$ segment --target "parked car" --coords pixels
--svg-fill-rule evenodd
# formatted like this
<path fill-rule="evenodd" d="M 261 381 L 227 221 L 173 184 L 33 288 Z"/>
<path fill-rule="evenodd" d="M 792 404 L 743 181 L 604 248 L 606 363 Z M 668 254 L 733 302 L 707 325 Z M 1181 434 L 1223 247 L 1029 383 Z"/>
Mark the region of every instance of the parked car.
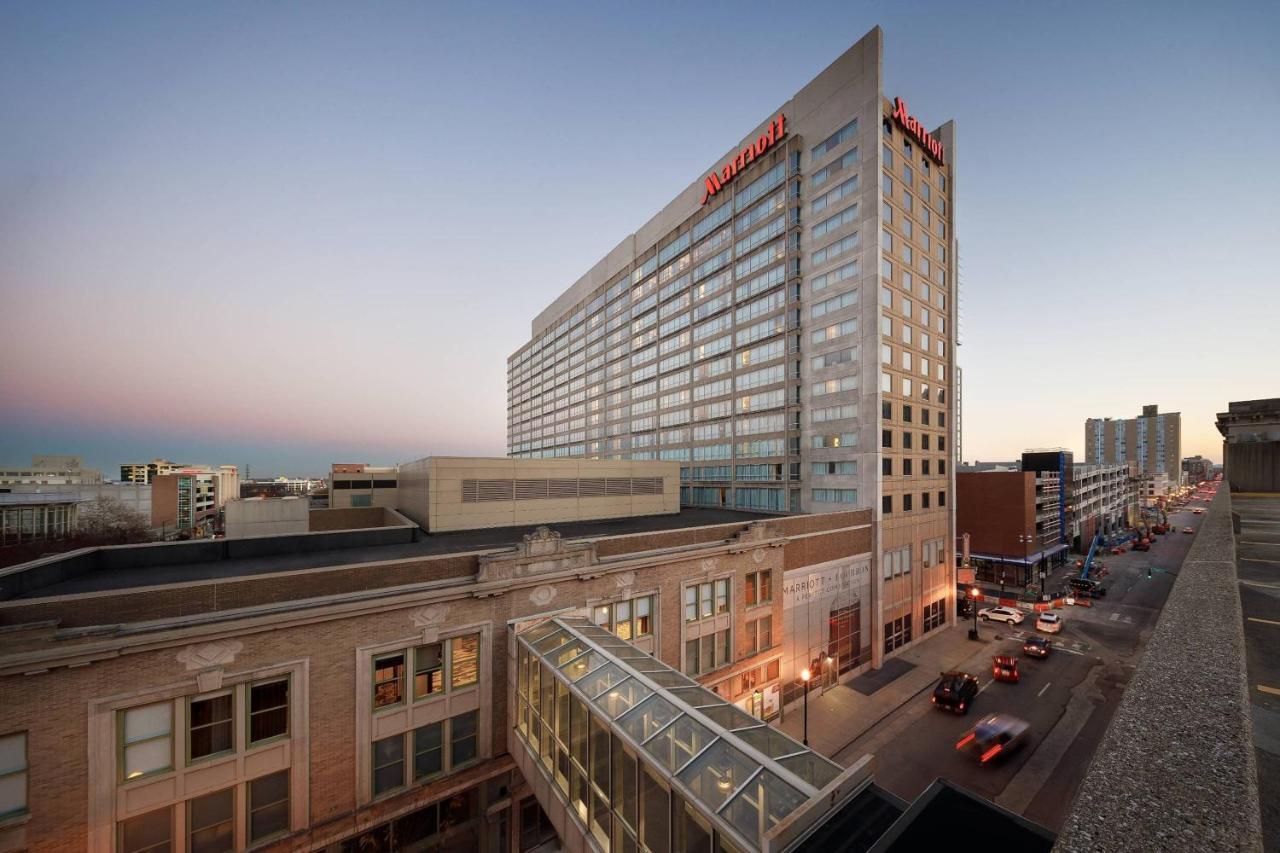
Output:
<path fill-rule="evenodd" d="M 1052 613 L 1041 613 L 1038 617 L 1035 626 L 1036 630 L 1045 633 L 1060 633 L 1063 621 L 1061 617 Z"/>
<path fill-rule="evenodd" d="M 979 616 L 982 621 L 998 621 L 1013 625 L 1021 624 L 1025 617 L 1021 611 L 1010 607 L 998 606 L 979 610 Z"/>
<path fill-rule="evenodd" d="M 1206 509 L 1201 508 L 1193 508 L 1192 513 L 1197 515 L 1204 514 Z"/>
<path fill-rule="evenodd" d="M 1030 726 L 1026 721 L 1008 714 L 997 713 L 985 716 L 956 743 L 957 750 L 978 756 L 981 763 L 985 764 L 1017 748 L 1025 739 Z"/>
<path fill-rule="evenodd" d="M 1048 656 L 1052 646 L 1051 642 L 1048 638 L 1035 635 L 1027 637 L 1023 645 L 1023 653 L 1029 656 L 1043 658 Z"/>
<path fill-rule="evenodd" d="M 953 671 L 942 673 L 940 682 L 935 688 L 931 701 L 935 706 L 961 714 L 966 713 L 978 691 L 979 685 L 976 677 L 966 672 Z"/>

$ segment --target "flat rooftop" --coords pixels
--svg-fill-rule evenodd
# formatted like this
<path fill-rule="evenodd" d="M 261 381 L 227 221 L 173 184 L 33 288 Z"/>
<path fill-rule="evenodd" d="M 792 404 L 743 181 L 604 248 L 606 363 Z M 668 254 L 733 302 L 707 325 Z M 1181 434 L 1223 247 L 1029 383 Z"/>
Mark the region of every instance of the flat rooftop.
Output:
<path fill-rule="evenodd" d="M 42 598 L 187 583 L 356 564 L 511 548 L 540 525 L 522 526 L 432 534 L 410 526 L 232 539 L 117 546 L 58 555 L 0 570 L 0 600 Z M 742 524 L 780 516 L 725 509 L 684 508 L 677 514 L 546 524 L 565 539 L 589 539 L 726 524 Z"/>

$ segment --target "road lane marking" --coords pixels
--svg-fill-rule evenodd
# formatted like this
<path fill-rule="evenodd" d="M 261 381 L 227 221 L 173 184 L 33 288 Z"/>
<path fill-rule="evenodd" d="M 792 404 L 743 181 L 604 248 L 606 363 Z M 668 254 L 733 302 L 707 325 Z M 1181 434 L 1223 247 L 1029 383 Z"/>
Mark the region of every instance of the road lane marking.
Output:
<path fill-rule="evenodd" d="M 1047 690 L 1051 684 L 1051 682 L 1047 682 L 1042 688 L 1037 695 L 1038 697 L 1042 697 Z"/>
<path fill-rule="evenodd" d="M 1257 617 L 1247 617 L 1247 621 L 1256 622 L 1260 623 L 1280 626 L 1280 621 L 1265 619 Z"/>
<path fill-rule="evenodd" d="M 1280 560 L 1275 560 L 1238 556 L 1238 559 L 1249 562 L 1258 562 L 1274 564 L 1280 564 Z"/>
<path fill-rule="evenodd" d="M 1110 621 L 1116 621 L 1120 618 L 1120 614 L 1117 612 L 1113 613 L 1109 616 Z"/>
<path fill-rule="evenodd" d="M 1268 583 L 1246 580 L 1239 580 L 1238 583 L 1248 586 L 1270 589 L 1280 589 L 1280 583 Z"/>
<path fill-rule="evenodd" d="M 1059 646 L 1058 651 L 1066 653 L 1078 655 L 1082 656 L 1086 656 L 1085 652 L 1073 649 Z"/>
<path fill-rule="evenodd" d="M 1258 684 L 1257 689 L 1262 692 L 1280 696 L 1280 688 L 1276 688 Z"/>

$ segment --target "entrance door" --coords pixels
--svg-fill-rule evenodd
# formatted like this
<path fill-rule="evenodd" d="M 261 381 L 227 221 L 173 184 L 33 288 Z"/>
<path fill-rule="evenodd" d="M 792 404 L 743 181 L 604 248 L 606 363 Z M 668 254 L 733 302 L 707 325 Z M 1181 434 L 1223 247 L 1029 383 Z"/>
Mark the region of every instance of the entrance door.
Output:
<path fill-rule="evenodd" d="M 829 630 L 828 655 L 835 657 L 837 671 L 842 674 L 859 665 L 860 641 L 860 624 L 861 606 L 859 602 L 852 605 L 832 610 L 829 615 Z"/>

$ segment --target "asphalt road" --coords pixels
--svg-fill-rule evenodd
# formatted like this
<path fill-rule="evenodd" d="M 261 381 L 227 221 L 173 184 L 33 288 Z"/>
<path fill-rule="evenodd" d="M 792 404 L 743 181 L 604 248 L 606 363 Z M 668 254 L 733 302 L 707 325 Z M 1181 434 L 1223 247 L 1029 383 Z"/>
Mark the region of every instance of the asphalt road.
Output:
<path fill-rule="evenodd" d="M 875 781 L 909 802 L 937 777 L 947 778 L 1055 831 L 1059 831 L 1093 754 L 1099 744 L 1194 536 L 1175 532 L 1157 537 L 1150 551 L 1105 556 L 1107 595 L 1090 606 L 1063 609 L 1064 628 L 1054 639 L 1055 650 L 1044 660 L 1021 656 L 1022 637 L 1035 631 L 1032 614 L 1016 629 L 990 622 L 980 629 L 989 654 L 1016 654 L 1022 678 L 1018 684 L 994 682 L 988 665 L 978 673 L 982 689 L 969 714 L 962 717 L 933 708 L 927 694 L 841 751 L 837 761 L 870 752 L 876 754 Z M 1022 748 L 999 761 L 983 765 L 970 755 L 956 751 L 955 744 L 982 714 L 1008 712 L 1027 721 L 1031 728 Z M 1169 518 L 1178 532 L 1185 526 L 1199 527 L 1201 516 L 1193 516 L 1189 507 Z"/>

